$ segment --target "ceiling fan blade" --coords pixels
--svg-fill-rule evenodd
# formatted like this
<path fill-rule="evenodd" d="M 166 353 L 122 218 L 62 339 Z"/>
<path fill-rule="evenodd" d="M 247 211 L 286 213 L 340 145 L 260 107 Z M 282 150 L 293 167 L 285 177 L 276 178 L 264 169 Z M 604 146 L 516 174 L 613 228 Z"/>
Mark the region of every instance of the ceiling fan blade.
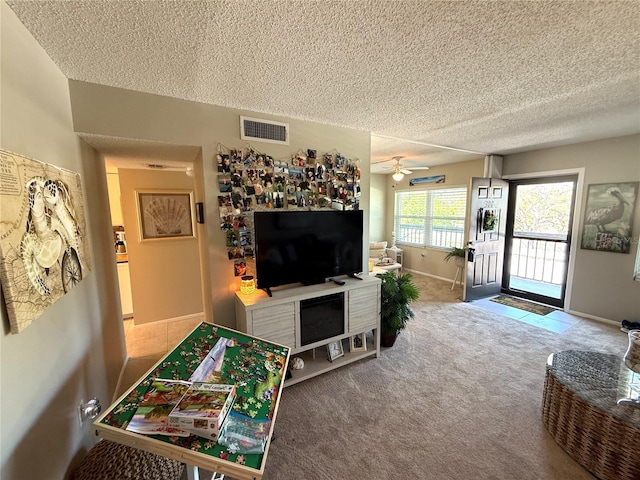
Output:
<path fill-rule="evenodd" d="M 412 171 L 405 168 L 402 168 L 401 166 L 400 170 L 403 174 L 408 175 L 412 173 Z"/>

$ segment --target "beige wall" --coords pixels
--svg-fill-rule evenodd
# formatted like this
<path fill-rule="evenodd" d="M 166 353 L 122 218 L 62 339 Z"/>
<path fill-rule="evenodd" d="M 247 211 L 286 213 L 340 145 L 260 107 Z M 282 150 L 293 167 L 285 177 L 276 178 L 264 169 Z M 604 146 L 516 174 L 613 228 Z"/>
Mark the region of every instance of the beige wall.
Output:
<path fill-rule="evenodd" d="M 434 188 L 451 187 L 469 187 L 471 177 L 482 177 L 484 173 L 484 157 L 476 160 L 431 167 L 428 171 L 417 171 L 407 176 L 400 182 L 392 181 L 391 174 L 387 176 L 386 235 L 390 241 L 393 229 L 395 192 L 408 190 L 416 191 Z M 457 269 L 453 261 L 444 263 L 443 259 L 447 252 L 446 250 L 434 248 L 426 248 L 398 245 L 404 252 L 404 268 L 441 278 L 453 280 Z M 410 187 L 409 182 L 412 178 L 416 178 L 434 175 L 445 175 L 445 182 L 440 184 L 426 184 Z"/>
<path fill-rule="evenodd" d="M 119 176 L 117 172 L 113 173 L 107 172 L 107 182 L 109 198 L 111 218 L 112 225 L 117 226 L 123 226 L 123 221 L 122 210 L 120 201 L 121 197 L 119 180 Z"/>
<path fill-rule="evenodd" d="M 104 167 L 93 150 L 80 141 L 73 131 L 67 80 L 4 3 L 0 2 L 1 29 L 1 147 L 47 163 L 79 172 L 83 181 L 87 230 L 93 259 L 91 272 L 71 291 L 52 306 L 20 334 L 10 335 L 5 305 L 0 308 L 3 330 L 0 341 L 1 363 L 1 478 L 9 480 L 65 478 L 81 454 L 95 442 L 89 423 L 80 426 L 77 415 L 77 404 L 96 395 L 105 406 L 110 403 L 125 355 L 124 339 L 116 283 L 116 271 Z"/>
<path fill-rule="evenodd" d="M 387 241 L 391 246 L 391 237 L 387 238 L 386 235 L 387 228 L 386 224 L 387 200 L 387 185 L 390 178 L 388 175 L 374 174 L 371 177 L 370 200 L 370 227 L 369 231 L 371 241 Z"/>
<path fill-rule="evenodd" d="M 640 282 L 633 281 L 633 266 L 638 244 L 640 228 L 640 199 L 636 201 L 632 235 L 634 239 L 629 254 L 583 250 L 578 247 L 574 250 L 575 258 L 575 266 L 571 280 L 570 307 L 571 311 L 618 322 L 624 319 L 640 322 Z M 505 156 L 502 175 L 523 175 L 538 176 L 540 172 L 550 172 L 566 169 L 584 168 L 584 183 L 580 197 L 577 201 L 580 211 L 578 219 L 578 231 L 574 231 L 574 235 L 581 236 L 588 184 L 640 181 L 640 135 L 632 135 L 604 140 L 534 151 Z"/>
<path fill-rule="evenodd" d="M 210 283 L 208 297 L 211 301 L 214 322 L 235 328 L 235 291 L 239 289 L 239 278 L 233 276 L 233 264 L 228 260 L 223 232 L 219 228 L 217 172 L 214 161 L 218 148 L 246 148 L 248 142 L 239 138 L 239 116 L 244 115 L 290 123 L 290 144 L 286 146 L 252 141 L 251 146 L 278 159 L 288 159 L 300 149 L 316 149 L 319 154 L 335 150 L 352 159 L 359 159 L 362 173 L 361 186 L 362 190 L 361 207 L 365 212 L 364 241 L 367 245 L 369 237 L 370 134 L 366 132 L 280 117 L 237 110 L 80 82 L 70 81 L 70 88 L 74 127 L 79 132 L 202 147 L 202 169 L 200 179 L 203 183 L 206 221 L 207 255 Z"/>
<path fill-rule="evenodd" d="M 142 189 L 194 191 L 194 181 L 183 172 L 119 169 L 120 188 L 123 210 L 123 220 L 126 233 L 135 325 L 179 317 L 203 312 L 199 248 L 197 238 L 176 239 L 140 242 L 135 192 Z"/>

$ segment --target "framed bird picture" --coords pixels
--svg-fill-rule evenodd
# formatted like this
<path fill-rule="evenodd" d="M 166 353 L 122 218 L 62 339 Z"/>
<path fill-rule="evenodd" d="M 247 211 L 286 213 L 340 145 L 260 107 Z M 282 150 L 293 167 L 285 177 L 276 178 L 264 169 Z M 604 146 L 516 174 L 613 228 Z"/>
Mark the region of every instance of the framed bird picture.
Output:
<path fill-rule="evenodd" d="M 588 186 L 587 199 L 583 225 L 581 248 L 586 249 L 622 253 L 629 253 L 632 237 L 632 230 L 634 215 L 634 210 L 640 182 L 625 182 L 623 183 L 613 183 L 593 184 Z"/>

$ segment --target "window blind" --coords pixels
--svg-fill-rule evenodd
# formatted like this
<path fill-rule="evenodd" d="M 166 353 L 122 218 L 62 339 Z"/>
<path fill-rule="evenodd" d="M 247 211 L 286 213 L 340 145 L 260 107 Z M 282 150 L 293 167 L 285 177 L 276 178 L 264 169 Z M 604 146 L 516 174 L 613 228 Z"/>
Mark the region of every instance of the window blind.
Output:
<path fill-rule="evenodd" d="M 409 245 L 449 248 L 453 246 L 462 247 L 464 243 L 464 235 L 467 189 L 462 187 L 405 192 L 396 192 L 394 223 L 397 242 Z"/>

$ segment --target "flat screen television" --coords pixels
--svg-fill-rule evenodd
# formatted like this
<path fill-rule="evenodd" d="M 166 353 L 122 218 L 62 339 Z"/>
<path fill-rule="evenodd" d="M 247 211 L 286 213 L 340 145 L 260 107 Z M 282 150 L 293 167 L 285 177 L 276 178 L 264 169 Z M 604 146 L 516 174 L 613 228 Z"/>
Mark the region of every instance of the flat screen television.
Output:
<path fill-rule="evenodd" d="M 307 285 L 325 282 L 327 278 L 345 275 L 351 275 L 362 272 L 363 264 L 363 212 L 359 210 L 342 211 L 334 210 L 321 211 L 301 211 L 285 212 L 271 211 L 254 213 L 255 246 L 257 287 L 269 291 L 273 287 L 287 284 L 300 283 Z"/>

